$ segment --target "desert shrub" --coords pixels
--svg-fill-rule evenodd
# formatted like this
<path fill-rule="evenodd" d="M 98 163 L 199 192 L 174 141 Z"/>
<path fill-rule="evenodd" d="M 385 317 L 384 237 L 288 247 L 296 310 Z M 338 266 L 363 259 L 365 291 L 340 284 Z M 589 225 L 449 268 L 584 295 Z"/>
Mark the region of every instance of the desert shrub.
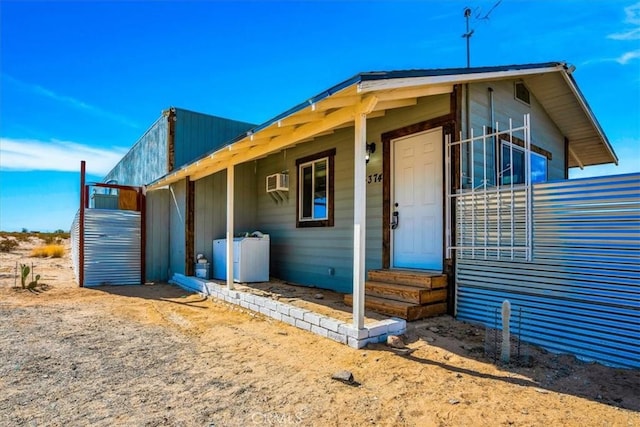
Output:
<path fill-rule="evenodd" d="M 16 239 L 17 240 L 21 242 L 28 242 L 31 236 L 29 233 L 12 233 L 13 235 Z"/>
<path fill-rule="evenodd" d="M 62 230 L 56 230 L 55 232 L 49 233 L 42 233 L 44 232 L 37 233 L 37 237 L 43 241 L 46 245 L 53 244 L 61 244 L 63 240 L 69 238 L 69 233 Z"/>
<path fill-rule="evenodd" d="M 35 257 L 46 258 L 46 257 L 57 258 L 64 256 L 65 250 L 62 245 L 52 244 L 47 244 L 49 245 L 42 246 L 35 248 L 31 251 L 31 257 Z"/>
<path fill-rule="evenodd" d="M 56 244 L 60 244 L 61 240 L 54 235 L 52 234 L 42 234 L 38 237 L 47 245 Z"/>
<path fill-rule="evenodd" d="M 16 239 L 11 239 L 3 238 L 0 242 L 0 252 L 10 252 L 15 249 L 19 247 L 19 243 Z"/>

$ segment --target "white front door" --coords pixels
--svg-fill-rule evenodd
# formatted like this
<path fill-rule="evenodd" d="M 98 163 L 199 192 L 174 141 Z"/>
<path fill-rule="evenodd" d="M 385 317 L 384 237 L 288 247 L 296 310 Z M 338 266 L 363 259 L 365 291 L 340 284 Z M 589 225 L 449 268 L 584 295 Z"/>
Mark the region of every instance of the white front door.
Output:
<path fill-rule="evenodd" d="M 397 139 L 392 141 L 393 159 L 393 174 L 391 207 L 392 211 L 392 219 L 396 226 L 392 226 L 392 266 L 398 268 L 411 268 L 443 271 L 443 144 L 442 127 Z"/>

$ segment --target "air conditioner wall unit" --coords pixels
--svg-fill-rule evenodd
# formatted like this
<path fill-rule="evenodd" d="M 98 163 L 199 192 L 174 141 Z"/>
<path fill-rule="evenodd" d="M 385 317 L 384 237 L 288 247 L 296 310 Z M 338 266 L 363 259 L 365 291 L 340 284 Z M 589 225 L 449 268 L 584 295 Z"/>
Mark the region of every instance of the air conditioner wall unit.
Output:
<path fill-rule="evenodd" d="M 266 178 L 266 192 L 268 193 L 280 191 L 289 191 L 289 178 L 288 174 L 278 173 L 276 174 L 268 175 Z"/>

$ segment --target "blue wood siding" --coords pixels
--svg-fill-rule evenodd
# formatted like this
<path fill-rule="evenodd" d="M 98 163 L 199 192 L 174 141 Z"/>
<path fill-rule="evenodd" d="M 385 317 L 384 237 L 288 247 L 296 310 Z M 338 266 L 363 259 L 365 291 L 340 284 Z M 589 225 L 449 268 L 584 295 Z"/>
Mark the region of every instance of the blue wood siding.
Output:
<path fill-rule="evenodd" d="M 271 235 L 271 274 L 276 277 L 300 284 L 346 292 L 352 292 L 353 251 L 353 178 L 354 128 L 350 127 L 338 130 L 334 133 L 269 156 L 257 162 L 257 226 L 260 231 Z M 297 172 L 295 164 L 296 159 L 336 147 L 335 164 L 335 227 L 296 228 L 296 188 Z M 367 175 L 382 174 L 382 149 L 380 139 L 383 133 L 426 120 L 448 114 L 450 110 L 450 98 L 448 94 L 420 99 L 416 106 L 387 111 L 386 116 L 368 120 L 367 127 L 367 141 L 376 142 L 377 149 L 367 166 Z M 366 269 L 380 268 L 382 264 L 382 181 L 367 184 L 367 222 Z M 287 201 L 276 203 L 265 190 L 266 175 L 287 171 L 290 177 L 290 188 Z"/>
<path fill-rule="evenodd" d="M 170 246 L 169 237 L 170 212 L 171 194 L 168 189 L 161 189 L 146 193 L 146 250 L 145 259 L 146 265 L 145 273 L 147 281 L 165 281 L 169 280 L 169 250 Z"/>
<path fill-rule="evenodd" d="M 211 262 L 213 258 L 212 249 L 213 239 L 225 238 L 226 234 L 226 178 L 227 174 L 225 170 L 199 180 L 195 182 L 195 255 L 202 254 Z M 235 233 L 252 232 L 257 229 L 256 216 L 257 201 L 256 196 L 256 185 L 255 162 L 251 162 L 236 166 L 234 184 L 235 188 L 234 211 L 234 223 Z"/>
<path fill-rule="evenodd" d="M 175 108 L 174 168 L 178 168 L 193 161 L 205 154 L 226 145 L 231 140 L 255 126 L 248 123 L 221 118 L 178 108 Z"/>
<path fill-rule="evenodd" d="M 186 213 L 186 180 L 183 180 L 171 185 L 169 190 L 170 194 L 169 207 L 169 243 L 170 247 L 169 256 L 169 269 L 170 267 L 169 277 L 176 273 L 185 274 L 185 259 L 186 237 L 185 229 Z M 166 232 L 166 230 L 150 230 L 153 232 Z"/>
<path fill-rule="evenodd" d="M 522 126 L 523 114 L 530 114 L 531 120 L 531 143 L 550 152 L 552 156 L 552 160 L 548 162 L 548 180 L 565 179 L 565 170 L 564 137 L 558 128 L 532 93 L 531 92 L 530 106 L 514 98 L 514 86 L 515 80 L 509 80 L 486 83 L 470 84 L 470 97 L 471 125 L 475 136 L 482 135 L 482 126 L 495 127 L 491 122 L 489 87 L 494 90 L 494 122 L 499 122 L 499 129 L 507 129 L 509 117 L 513 119 L 514 127 Z M 482 143 L 475 143 L 476 184 L 483 178 L 477 174 L 482 172 Z M 491 177 L 495 177 L 495 161 L 489 165 L 487 173 Z M 488 155 L 495 156 L 493 145 L 488 143 L 487 148 Z M 495 184 L 495 178 L 490 183 Z"/>

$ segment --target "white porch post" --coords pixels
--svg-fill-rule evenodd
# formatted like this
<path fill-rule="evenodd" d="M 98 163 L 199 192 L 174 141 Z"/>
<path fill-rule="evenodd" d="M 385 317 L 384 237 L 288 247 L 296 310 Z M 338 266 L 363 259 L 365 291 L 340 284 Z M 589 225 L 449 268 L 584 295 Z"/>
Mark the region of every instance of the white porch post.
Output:
<path fill-rule="evenodd" d="M 233 269 L 234 263 L 234 195 L 234 165 L 227 166 L 227 175 L 226 188 L 227 198 L 226 221 L 227 226 L 226 233 L 226 255 L 227 287 L 230 290 L 234 289 L 234 273 Z"/>
<path fill-rule="evenodd" d="M 355 117 L 354 166 L 354 241 L 353 248 L 354 252 L 353 265 L 353 324 L 355 328 L 362 329 L 364 325 L 365 271 L 366 225 L 366 162 L 365 158 L 366 152 L 366 113 L 357 110 Z"/>

